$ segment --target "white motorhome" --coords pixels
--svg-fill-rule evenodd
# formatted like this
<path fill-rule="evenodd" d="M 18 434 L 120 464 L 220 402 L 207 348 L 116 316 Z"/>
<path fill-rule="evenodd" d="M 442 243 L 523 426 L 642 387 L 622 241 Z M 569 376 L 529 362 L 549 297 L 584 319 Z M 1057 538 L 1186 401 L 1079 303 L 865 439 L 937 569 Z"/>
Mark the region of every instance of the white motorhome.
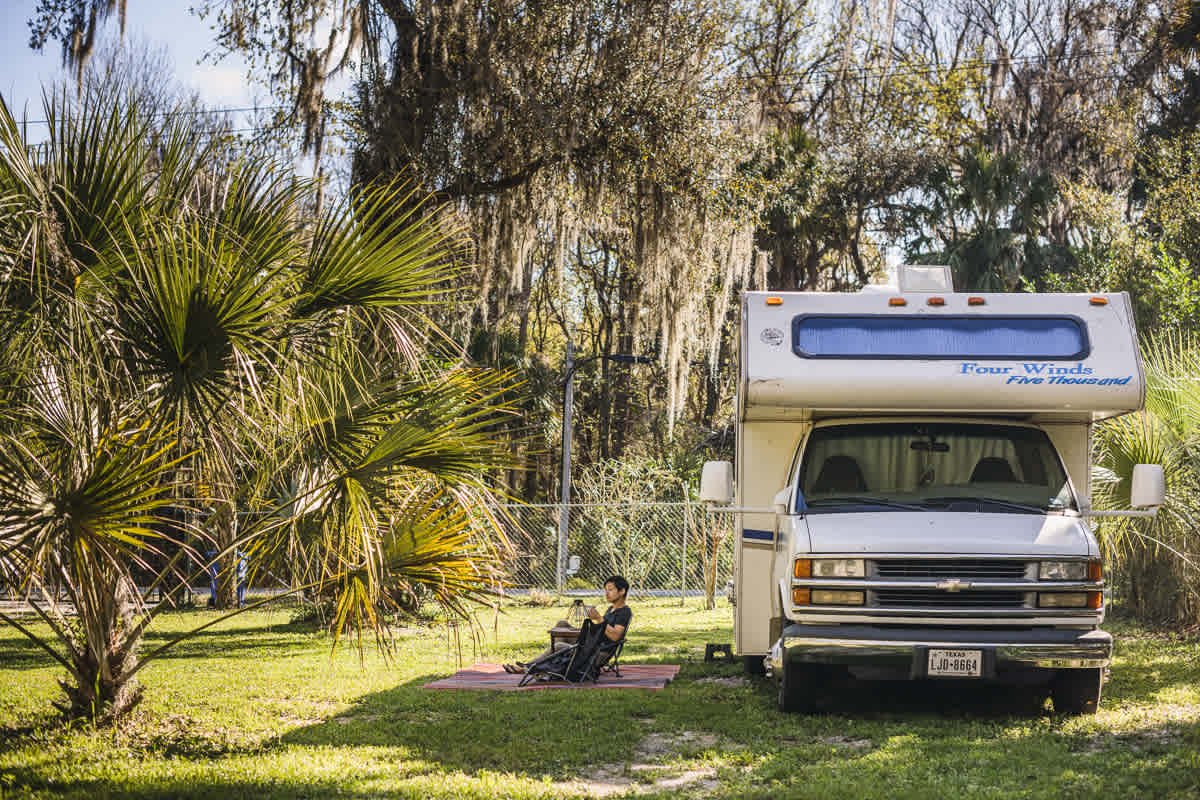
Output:
<path fill-rule="evenodd" d="M 1125 294 L 954 294 L 945 268 L 903 270 L 899 287 L 854 293 L 750 292 L 742 300 L 736 463 L 706 464 L 701 497 L 736 513 L 735 646 L 750 668 L 764 667 L 778 678 L 780 709 L 808 712 L 836 670 L 859 678 L 970 679 L 1022 682 L 1067 714 L 1095 712 L 1113 641 L 1101 628 L 1107 598 L 1100 551 L 1088 526 L 1092 427 L 1097 421 L 1141 409 L 1146 389 L 1129 299 Z M 1105 514 L 1152 515 L 1165 496 L 1160 466 L 1135 467 L 1132 505 L 1153 509 Z"/>

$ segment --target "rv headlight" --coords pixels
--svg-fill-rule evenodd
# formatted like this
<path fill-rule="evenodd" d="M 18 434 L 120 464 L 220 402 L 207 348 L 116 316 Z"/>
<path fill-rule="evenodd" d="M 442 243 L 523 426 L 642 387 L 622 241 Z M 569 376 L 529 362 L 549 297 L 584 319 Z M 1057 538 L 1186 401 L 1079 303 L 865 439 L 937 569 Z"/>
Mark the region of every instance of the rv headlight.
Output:
<path fill-rule="evenodd" d="M 1039 568 L 1039 580 L 1084 580 L 1087 576 L 1089 563 L 1081 561 L 1042 561 Z"/>
<path fill-rule="evenodd" d="M 1038 605 L 1042 608 L 1083 608 L 1088 607 L 1089 593 L 1084 592 L 1076 593 L 1038 593 Z"/>
<path fill-rule="evenodd" d="M 813 559 L 812 564 L 812 578 L 860 578 L 865 577 L 865 563 L 863 559 Z"/>
<path fill-rule="evenodd" d="M 812 589 L 811 594 L 811 601 L 813 605 L 863 605 L 865 599 L 864 592 L 860 591 L 833 590 L 823 589 Z"/>

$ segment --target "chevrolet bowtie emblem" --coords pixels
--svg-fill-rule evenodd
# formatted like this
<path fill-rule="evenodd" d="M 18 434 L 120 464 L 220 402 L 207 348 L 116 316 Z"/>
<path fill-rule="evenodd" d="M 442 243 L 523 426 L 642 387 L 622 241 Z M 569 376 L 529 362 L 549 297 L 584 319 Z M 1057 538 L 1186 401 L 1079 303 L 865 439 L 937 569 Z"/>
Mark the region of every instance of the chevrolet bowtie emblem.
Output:
<path fill-rule="evenodd" d="M 971 587 L 971 583 L 956 578 L 941 581 L 936 584 L 936 589 L 952 592 L 957 592 Z"/>

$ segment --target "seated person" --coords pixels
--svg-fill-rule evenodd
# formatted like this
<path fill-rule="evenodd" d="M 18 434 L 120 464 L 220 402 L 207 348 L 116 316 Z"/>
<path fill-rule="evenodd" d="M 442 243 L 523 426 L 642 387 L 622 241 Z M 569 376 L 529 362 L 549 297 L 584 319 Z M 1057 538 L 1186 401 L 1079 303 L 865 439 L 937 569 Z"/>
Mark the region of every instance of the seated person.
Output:
<path fill-rule="evenodd" d="M 632 610 L 625 604 L 629 585 L 626 579 L 619 575 L 613 575 L 605 581 L 605 600 L 611 604 L 602 616 L 594 606 L 586 606 L 586 612 L 590 620 L 597 625 L 603 624 L 603 634 L 610 642 L 619 642 L 624 636 L 632 618 Z M 564 642 L 559 642 L 547 649 L 530 661 L 503 665 L 504 671 L 515 674 L 523 674 L 530 665 L 558 651 L 573 646 Z M 564 621 L 560 621 L 555 627 L 570 627 Z"/>

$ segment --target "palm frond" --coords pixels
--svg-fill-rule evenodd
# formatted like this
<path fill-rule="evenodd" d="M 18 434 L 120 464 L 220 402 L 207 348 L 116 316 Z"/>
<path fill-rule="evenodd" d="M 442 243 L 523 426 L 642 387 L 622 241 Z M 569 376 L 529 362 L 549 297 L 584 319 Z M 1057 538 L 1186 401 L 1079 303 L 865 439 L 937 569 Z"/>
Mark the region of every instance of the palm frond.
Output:
<path fill-rule="evenodd" d="M 1167 500 L 1154 519 L 1105 519 L 1097 527 L 1097 537 L 1107 559 L 1116 565 L 1134 609 L 1143 616 L 1182 619 L 1200 600 L 1200 543 L 1194 534 L 1200 517 L 1200 386 L 1200 349 L 1192 338 L 1172 331 L 1149 338 L 1143 345 L 1148 385 L 1145 411 L 1104 422 L 1094 432 L 1093 498 L 1098 509 L 1129 508 L 1132 468 L 1139 463 L 1162 464 L 1167 482 Z"/>
<path fill-rule="evenodd" d="M 114 239 L 125 233 L 127 221 L 147 200 L 149 148 L 154 138 L 152 126 L 132 108 L 115 103 L 102 108 L 97 98 L 85 96 L 76 107 L 64 92 L 44 99 L 43 105 L 50 132 L 44 159 L 51 175 L 50 204 L 55 214 L 51 223 L 60 227 L 63 241 L 75 267 L 71 279 L 98 262 L 100 253 L 115 245 Z"/>
<path fill-rule="evenodd" d="M 381 400 L 370 409 L 373 417 L 385 416 L 389 423 L 368 451 L 356 453 L 358 459 L 343 461 L 351 475 L 361 481 L 374 481 L 409 470 L 428 474 L 447 484 L 476 483 L 485 470 L 512 466 L 510 457 L 493 434 L 493 429 L 511 409 L 507 397 L 513 386 L 511 375 L 477 370 L 453 370 L 433 380 L 402 385 L 393 393 L 381 395 Z"/>
<path fill-rule="evenodd" d="M 229 242 L 202 235 L 195 223 L 155 230 L 149 225 L 143 235 L 148 244 L 134 253 L 126 265 L 127 282 L 116 329 L 129 352 L 132 370 L 145 384 L 153 386 L 181 424 L 190 417 L 204 423 L 227 411 L 241 408 L 235 400 L 242 391 L 260 395 L 260 373 L 276 358 L 278 342 L 274 329 L 290 298 L 280 291 L 279 272 L 264 271 L 242 260 L 240 251 Z"/>
<path fill-rule="evenodd" d="M 114 565 L 128 561 L 140 563 L 146 554 L 156 552 L 156 543 L 162 539 L 160 510 L 172 503 L 179 442 L 171 430 L 152 429 L 143 421 L 125 418 L 95 430 L 99 418 L 87 409 L 66 408 L 64 403 L 28 409 L 20 434 L 4 434 L 0 455 L 0 530 L 4 530 L 2 556 L 22 559 L 24 576 L 34 576 L 54 567 L 51 560 L 65 548 L 82 548 Z"/>
<path fill-rule="evenodd" d="M 416 345 L 421 326 L 427 324 L 419 310 L 439 300 L 457 271 L 455 255 L 461 244 L 461 236 L 434 211 L 427 210 L 415 198 L 413 188 L 398 182 L 366 191 L 329 210 L 316 226 L 309 254 L 300 278 L 301 298 L 295 311 L 300 318 L 313 318 L 334 310 L 353 311 L 367 309 L 385 312 L 396 344 L 414 364 L 420 360 Z"/>

